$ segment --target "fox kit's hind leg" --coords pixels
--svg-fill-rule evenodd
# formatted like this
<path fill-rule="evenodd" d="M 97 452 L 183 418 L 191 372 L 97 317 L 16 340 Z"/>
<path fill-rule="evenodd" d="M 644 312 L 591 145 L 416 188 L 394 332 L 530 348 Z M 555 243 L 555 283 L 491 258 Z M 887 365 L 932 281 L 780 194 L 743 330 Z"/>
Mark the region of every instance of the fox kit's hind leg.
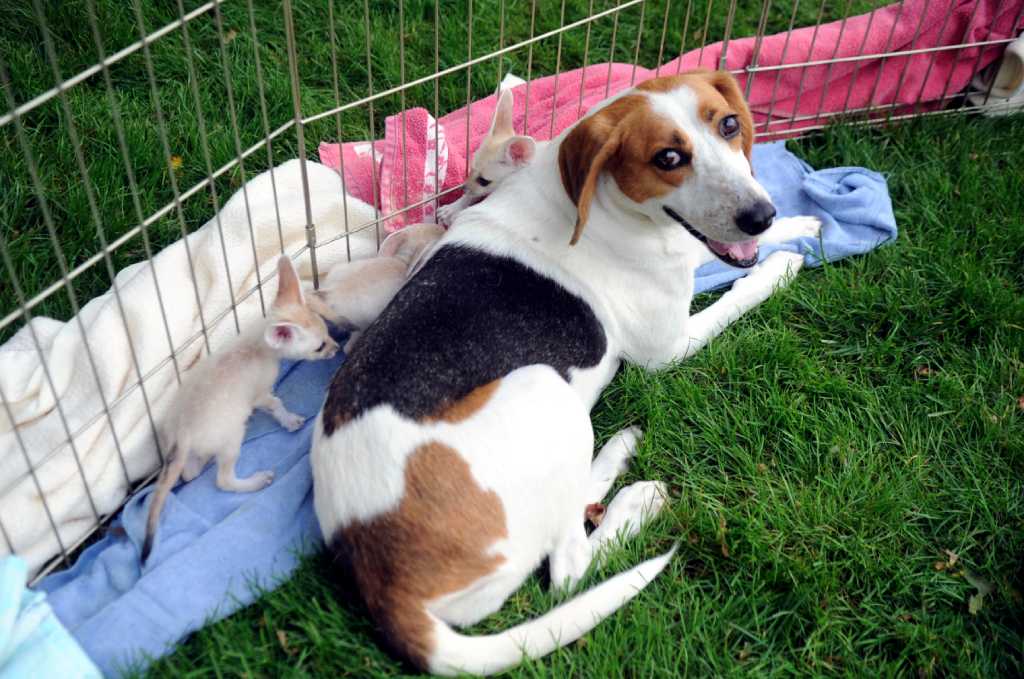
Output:
<path fill-rule="evenodd" d="M 232 446 L 228 447 L 216 457 L 217 471 L 216 484 L 221 490 L 241 493 L 257 491 L 269 485 L 274 480 L 274 473 L 270 471 L 262 471 L 241 479 L 236 476 L 235 467 L 239 455 L 244 433 L 242 432 Z"/>
<path fill-rule="evenodd" d="M 279 422 L 283 427 L 289 431 L 295 431 L 301 428 L 305 422 L 305 418 L 300 415 L 294 414 L 287 410 L 279 398 L 271 393 L 267 393 L 256 405 L 256 407 L 267 412 Z"/>

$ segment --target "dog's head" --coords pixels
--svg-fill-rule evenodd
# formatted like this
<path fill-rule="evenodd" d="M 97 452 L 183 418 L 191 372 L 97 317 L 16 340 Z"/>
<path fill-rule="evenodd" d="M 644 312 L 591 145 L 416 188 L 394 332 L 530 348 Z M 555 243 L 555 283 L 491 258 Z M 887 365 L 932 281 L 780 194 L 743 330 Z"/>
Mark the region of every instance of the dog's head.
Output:
<path fill-rule="evenodd" d="M 601 174 L 610 173 L 622 195 L 636 212 L 645 214 L 656 223 L 666 223 L 666 216 L 706 245 L 717 257 L 734 266 L 749 267 L 757 263 L 757 236 L 769 228 L 776 212 L 765 189 L 753 179 L 750 159 L 753 140 L 753 120 L 736 82 L 729 73 L 700 70 L 646 81 L 579 122 L 564 138 L 558 151 L 562 184 L 577 207 L 578 217 L 571 243 L 576 244 L 584 229 Z"/>

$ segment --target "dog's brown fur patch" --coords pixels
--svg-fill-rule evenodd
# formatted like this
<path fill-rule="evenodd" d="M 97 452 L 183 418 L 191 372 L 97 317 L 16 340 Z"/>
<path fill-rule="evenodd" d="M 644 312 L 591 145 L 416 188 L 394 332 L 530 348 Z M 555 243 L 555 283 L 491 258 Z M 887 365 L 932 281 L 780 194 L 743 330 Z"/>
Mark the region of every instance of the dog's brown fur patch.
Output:
<path fill-rule="evenodd" d="M 476 388 L 463 398 L 448 406 L 432 417 L 426 418 L 430 421 L 442 421 L 453 424 L 466 420 L 486 405 L 501 383 L 500 378 Z"/>
<path fill-rule="evenodd" d="M 455 450 L 437 441 L 421 445 L 407 459 L 405 470 L 405 492 L 397 509 L 362 523 L 352 524 L 338 531 L 330 546 L 350 567 L 369 611 L 394 649 L 422 669 L 426 669 L 434 646 L 431 621 L 425 607 L 429 601 L 465 588 L 498 568 L 505 560 L 503 556 L 489 553 L 493 543 L 508 536 L 503 504 L 495 491 L 481 489 L 464 458 Z"/>

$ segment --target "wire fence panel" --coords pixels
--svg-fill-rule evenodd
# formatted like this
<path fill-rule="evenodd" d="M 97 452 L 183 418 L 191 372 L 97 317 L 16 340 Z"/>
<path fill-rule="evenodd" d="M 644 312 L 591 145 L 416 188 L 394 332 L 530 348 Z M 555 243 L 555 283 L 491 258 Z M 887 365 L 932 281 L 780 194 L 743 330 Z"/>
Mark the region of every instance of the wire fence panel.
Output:
<path fill-rule="evenodd" d="M 703 67 L 731 70 L 748 96 L 760 141 L 807 134 L 837 122 L 877 126 L 925 116 L 991 111 L 992 77 L 980 103 L 965 102 L 965 90 L 1019 34 L 1024 0 L 901 0 L 893 4 L 863 0 L 740 3 L 735 0 L 503 0 L 496 2 L 421 0 L 264 4 L 246 0 L 105 3 L 93 0 L 67 7 L 35 0 L 0 8 L 0 80 L 3 92 L 0 219 L 0 530 L 0 550 L 25 556 L 36 578 L 66 563 L 155 473 L 163 459 L 158 424 L 183 372 L 264 314 L 276 288 L 273 259 L 286 252 L 314 286 L 335 263 L 373 255 L 387 232 L 413 220 L 432 220 L 439 206 L 453 199 L 490 115 L 480 100 L 494 95 L 501 81 L 516 88 L 517 131 L 552 139 L 599 100 L 647 78 Z M 40 50 L 15 49 L 27 36 Z"/>

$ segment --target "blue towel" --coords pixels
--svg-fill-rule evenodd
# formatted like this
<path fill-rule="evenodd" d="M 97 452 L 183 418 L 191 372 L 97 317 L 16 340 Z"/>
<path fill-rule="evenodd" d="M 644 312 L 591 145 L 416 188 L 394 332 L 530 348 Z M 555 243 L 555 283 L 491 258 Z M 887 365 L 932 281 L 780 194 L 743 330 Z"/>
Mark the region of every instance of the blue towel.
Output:
<path fill-rule="evenodd" d="M 238 466 L 239 476 L 272 467 L 278 476 L 270 487 L 253 494 L 220 493 L 214 486 L 215 469 L 211 467 L 191 483 L 181 486 L 168 498 L 154 551 L 144 572 L 140 573 L 138 558 L 144 531 L 147 488 L 131 500 L 105 537 L 85 550 L 72 569 L 49 576 L 41 584 L 58 616 L 105 673 L 113 674 L 130 664 L 139 668 L 148 657 L 160 657 L 188 634 L 254 601 L 260 588 L 270 589 L 291 573 L 301 556 L 315 551 L 323 543 L 312 508 L 311 473 L 308 458 L 312 419 L 299 432 L 288 433 L 259 413 L 251 421 Z M 842 168 L 814 171 L 779 143 L 755 146 L 754 165 L 758 178 L 769 191 L 781 215 L 813 214 L 823 219 L 824 258 L 830 260 L 865 252 L 896 237 L 896 227 L 885 178 L 863 168 Z M 286 365 L 276 391 L 290 410 L 312 417 L 318 411 L 338 360 Z M 696 288 L 700 292 L 724 285 L 745 272 L 716 261 L 699 269 Z M 807 264 L 820 264 L 819 243 L 812 239 L 784 245 L 787 250 L 807 253 Z"/>
<path fill-rule="evenodd" d="M 99 670 L 53 613 L 44 593 L 25 589 L 27 566 L 23 560 L 14 555 L 0 559 L 0 679 L 102 679 Z"/>

